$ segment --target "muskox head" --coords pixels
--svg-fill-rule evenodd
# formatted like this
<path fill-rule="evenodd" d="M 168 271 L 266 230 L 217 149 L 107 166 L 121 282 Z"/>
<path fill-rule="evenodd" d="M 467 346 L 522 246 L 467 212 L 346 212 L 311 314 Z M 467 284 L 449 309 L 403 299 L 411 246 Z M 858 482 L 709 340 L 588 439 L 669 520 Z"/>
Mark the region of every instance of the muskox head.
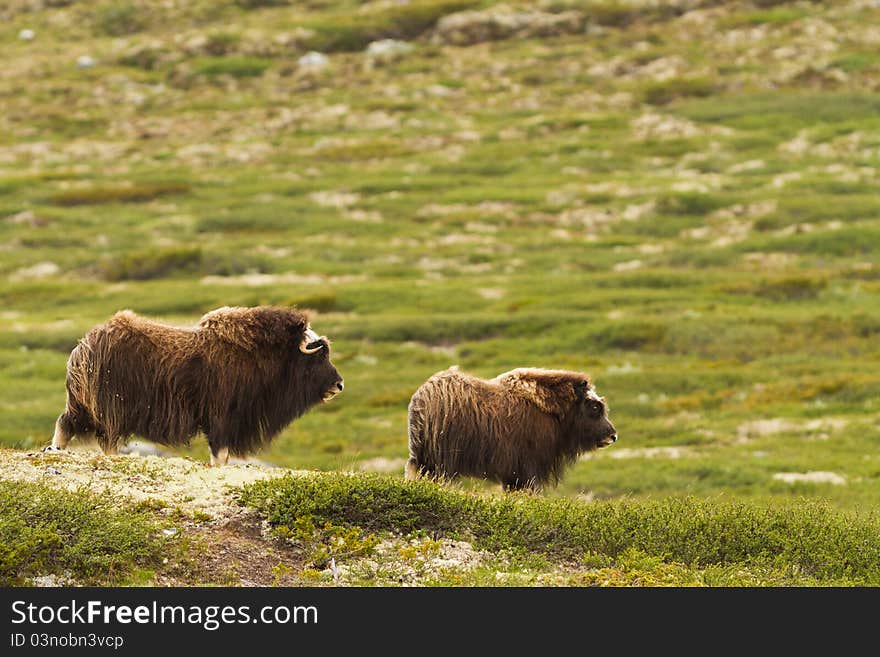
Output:
<path fill-rule="evenodd" d="M 542 411 L 557 418 L 566 437 L 566 443 L 578 451 L 590 451 L 610 445 L 617 440 L 616 430 L 609 420 L 605 400 L 598 396 L 588 376 L 579 372 L 533 368 L 519 368 L 497 376 L 492 381 L 505 387 L 517 391 L 537 405 Z"/>
<path fill-rule="evenodd" d="M 567 414 L 572 428 L 580 437 L 580 443 L 582 450 L 587 451 L 609 446 L 617 440 L 617 433 L 615 428 L 608 418 L 608 410 L 603 398 L 599 396 L 587 381 L 579 381 L 572 384 L 574 395 L 574 401 Z"/>
<path fill-rule="evenodd" d="M 308 372 L 308 376 L 316 390 L 320 391 L 322 401 L 326 402 L 330 400 L 342 391 L 344 386 L 343 380 L 339 373 L 330 360 L 330 344 L 326 336 L 320 336 L 307 325 L 299 344 L 299 351 L 303 354 L 302 359 Z"/>

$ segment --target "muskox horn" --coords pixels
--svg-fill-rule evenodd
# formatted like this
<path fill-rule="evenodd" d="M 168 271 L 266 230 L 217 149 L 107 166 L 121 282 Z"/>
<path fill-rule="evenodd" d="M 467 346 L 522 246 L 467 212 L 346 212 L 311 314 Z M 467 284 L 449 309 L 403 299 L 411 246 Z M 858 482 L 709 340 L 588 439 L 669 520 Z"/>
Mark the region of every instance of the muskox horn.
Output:
<path fill-rule="evenodd" d="M 300 351 L 306 354 L 311 354 L 316 352 L 322 348 L 323 344 L 309 349 L 306 345 L 322 339 L 310 328 L 307 328 L 302 341 L 299 347 Z"/>

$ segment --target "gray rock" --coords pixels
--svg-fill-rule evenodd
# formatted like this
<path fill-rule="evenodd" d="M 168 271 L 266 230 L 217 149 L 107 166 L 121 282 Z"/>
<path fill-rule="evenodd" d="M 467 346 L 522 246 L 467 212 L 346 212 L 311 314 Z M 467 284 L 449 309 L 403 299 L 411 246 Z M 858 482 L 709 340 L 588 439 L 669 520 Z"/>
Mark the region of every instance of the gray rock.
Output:
<path fill-rule="evenodd" d="M 384 39 L 376 41 L 370 43 L 365 52 L 368 64 L 373 65 L 382 65 L 402 59 L 407 54 L 414 50 L 412 45 L 404 41 L 392 39 Z"/>
<path fill-rule="evenodd" d="M 557 13 L 538 11 L 518 10 L 505 5 L 498 5 L 488 9 L 458 12 L 444 17 L 439 20 L 431 36 L 431 43 L 463 46 L 515 37 L 547 37 L 584 32 L 587 24 L 587 16 L 577 11 L 568 11 Z"/>
<path fill-rule="evenodd" d="M 311 51 L 299 58 L 297 62 L 299 69 L 310 72 L 317 72 L 326 68 L 329 64 L 329 58 L 321 52 Z"/>

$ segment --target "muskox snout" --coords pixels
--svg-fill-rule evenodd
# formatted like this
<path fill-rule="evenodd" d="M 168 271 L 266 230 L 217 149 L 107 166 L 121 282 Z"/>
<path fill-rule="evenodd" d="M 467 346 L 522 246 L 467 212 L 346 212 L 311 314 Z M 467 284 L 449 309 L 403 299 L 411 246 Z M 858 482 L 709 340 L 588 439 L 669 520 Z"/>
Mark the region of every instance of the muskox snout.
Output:
<path fill-rule="evenodd" d="M 608 447 L 608 445 L 612 445 L 617 442 L 617 431 L 607 436 L 599 441 L 599 447 Z"/>
<path fill-rule="evenodd" d="M 344 387 L 344 383 L 342 379 L 338 379 L 330 388 L 326 390 L 323 397 L 323 401 L 325 402 L 329 401 L 342 392 Z"/>

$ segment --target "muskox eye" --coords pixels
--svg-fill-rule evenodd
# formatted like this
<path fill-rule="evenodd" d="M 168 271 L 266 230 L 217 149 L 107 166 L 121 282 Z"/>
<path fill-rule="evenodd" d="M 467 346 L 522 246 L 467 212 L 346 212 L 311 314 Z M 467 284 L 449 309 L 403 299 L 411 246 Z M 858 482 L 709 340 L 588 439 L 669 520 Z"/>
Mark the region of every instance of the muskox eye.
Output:
<path fill-rule="evenodd" d="M 603 405 L 599 402 L 592 402 L 590 406 L 591 413 L 594 417 L 598 417 L 602 415 L 603 409 Z"/>

